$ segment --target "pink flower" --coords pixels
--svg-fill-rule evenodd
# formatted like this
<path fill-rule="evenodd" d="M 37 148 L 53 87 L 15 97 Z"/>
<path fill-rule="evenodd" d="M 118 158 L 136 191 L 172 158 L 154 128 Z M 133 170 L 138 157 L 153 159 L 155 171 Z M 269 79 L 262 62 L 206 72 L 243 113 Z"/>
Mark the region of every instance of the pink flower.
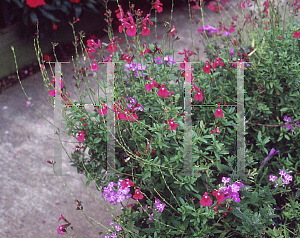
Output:
<path fill-rule="evenodd" d="M 127 60 L 126 61 L 129 65 L 131 61 L 131 57 L 130 59 L 129 54 L 123 55 L 125 54 L 123 54 L 121 59 L 123 60 Z"/>
<path fill-rule="evenodd" d="M 240 10 L 241 8 L 245 8 L 245 5 L 243 1 L 242 1 L 241 5 L 239 5 Z"/>
<path fill-rule="evenodd" d="M 64 230 L 65 226 L 66 225 L 63 225 L 59 224 L 59 228 L 57 230 L 58 234 L 59 234 L 63 235 L 65 232 L 64 233 L 65 229 Z"/>
<path fill-rule="evenodd" d="M 154 86 L 152 82 L 150 84 L 146 84 L 145 87 L 145 88 L 149 93 L 150 91 Z"/>
<path fill-rule="evenodd" d="M 146 45 L 145 43 L 144 45 L 145 49 L 142 53 L 141 51 L 140 54 L 143 58 L 144 57 L 146 53 L 150 53 L 151 51 Z"/>
<path fill-rule="evenodd" d="M 216 113 L 213 115 L 216 117 L 223 117 L 223 112 L 221 108 L 220 110 L 220 106 L 219 104 L 217 111 L 216 109 Z"/>
<path fill-rule="evenodd" d="M 169 91 L 165 88 L 165 84 L 163 83 L 161 87 L 157 93 L 160 97 L 169 97 L 170 96 Z"/>
<path fill-rule="evenodd" d="M 99 68 L 95 59 L 94 62 L 92 65 L 91 67 L 90 65 L 90 69 L 93 71 L 95 71 L 99 70 Z"/>
<path fill-rule="evenodd" d="M 123 19 L 125 15 L 123 10 L 121 6 L 122 5 L 118 5 L 119 9 L 115 11 L 116 15 L 118 19 Z"/>
<path fill-rule="evenodd" d="M 222 194 L 222 191 L 216 190 L 218 191 L 214 191 L 211 193 L 215 196 L 216 196 L 217 199 L 219 204 L 226 199 L 224 199 L 224 194 Z"/>
<path fill-rule="evenodd" d="M 169 130 L 172 131 L 177 129 L 178 125 L 178 124 L 175 123 L 173 118 L 169 120 L 168 121 L 170 128 Z"/>
<path fill-rule="evenodd" d="M 106 115 L 107 113 L 107 106 L 105 104 L 101 104 L 103 105 L 103 108 L 99 109 L 98 112 L 100 115 Z"/>
<path fill-rule="evenodd" d="M 211 66 L 207 61 L 206 64 L 203 69 L 204 72 L 208 74 L 209 72 L 210 74 L 210 70 Z"/>
<path fill-rule="evenodd" d="M 296 38 L 300 38 L 300 32 L 294 32 L 296 33 L 292 33 L 294 34 L 293 37 Z"/>
<path fill-rule="evenodd" d="M 229 29 L 229 32 L 235 32 L 235 29 L 232 25 Z"/>
<path fill-rule="evenodd" d="M 156 9 L 158 13 L 161 13 L 163 11 L 163 7 L 162 9 L 163 4 L 159 2 L 161 1 L 160 0 L 156 0 L 155 4 L 154 5 L 154 9 Z"/>
<path fill-rule="evenodd" d="M 55 95 L 55 90 L 50 90 L 49 93 L 50 96 L 54 97 Z"/>
<path fill-rule="evenodd" d="M 121 185 L 123 190 L 127 187 L 134 186 L 135 186 L 135 184 L 127 178 L 126 179 L 122 181 Z"/>
<path fill-rule="evenodd" d="M 205 193 L 201 200 L 200 199 L 200 204 L 203 206 L 209 206 L 213 203 L 212 202 L 210 198 L 207 193 L 206 191 Z"/>
<path fill-rule="evenodd" d="M 202 91 L 201 91 L 197 93 L 194 97 L 196 101 L 202 101 L 203 99 L 203 95 Z"/>
<path fill-rule="evenodd" d="M 78 131 L 79 135 L 77 138 L 78 141 L 80 142 L 84 141 L 85 137 L 84 139 L 84 135 L 87 134 L 83 131 Z"/>
<path fill-rule="evenodd" d="M 63 215 L 59 213 L 60 216 L 58 222 L 62 219 L 62 220 L 66 221 L 66 220 Z"/>
<path fill-rule="evenodd" d="M 145 36 L 150 34 L 151 32 L 147 27 L 146 23 L 145 25 L 144 23 L 142 27 L 143 31 L 142 30 L 141 35 Z"/>
<path fill-rule="evenodd" d="M 277 38 L 281 39 L 284 37 L 280 36 Z"/>
<path fill-rule="evenodd" d="M 113 41 L 112 43 L 110 43 L 108 44 L 108 48 L 107 48 L 110 53 L 116 52 L 117 48 L 117 47 Z"/>
<path fill-rule="evenodd" d="M 130 27 L 126 30 L 126 34 L 129 36 L 135 36 L 136 34 L 136 29 L 135 25 L 130 25 Z"/>
<path fill-rule="evenodd" d="M 136 189 L 136 191 L 134 195 L 133 194 L 133 198 L 137 200 L 140 199 L 140 200 L 143 199 L 144 196 L 140 193 L 139 189 Z"/>
<path fill-rule="evenodd" d="M 103 60 L 103 62 L 113 61 L 112 60 L 113 55 L 110 55 L 109 57 Z"/>
<path fill-rule="evenodd" d="M 35 8 L 42 5 L 46 5 L 47 4 L 43 1 L 45 0 L 26 0 L 26 3 L 29 7 L 34 8 Z"/>

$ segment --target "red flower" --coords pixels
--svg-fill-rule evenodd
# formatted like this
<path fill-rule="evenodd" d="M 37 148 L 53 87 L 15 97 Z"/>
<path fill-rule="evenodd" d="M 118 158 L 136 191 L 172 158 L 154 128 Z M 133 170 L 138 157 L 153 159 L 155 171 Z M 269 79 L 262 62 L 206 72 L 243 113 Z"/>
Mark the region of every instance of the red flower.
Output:
<path fill-rule="evenodd" d="M 168 90 L 166 89 L 164 84 L 162 84 L 162 85 L 158 92 L 156 93 L 161 97 L 169 97 L 170 95 Z"/>
<path fill-rule="evenodd" d="M 145 45 L 147 44 L 144 44 L 145 50 L 141 52 L 140 53 L 141 56 L 144 57 L 146 53 L 150 53 L 152 51 Z"/>
<path fill-rule="evenodd" d="M 35 8 L 42 5 L 46 5 L 47 4 L 43 1 L 45 0 L 26 0 L 26 3 L 29 7 L 34 8 Z"/>
<path fill-rule="evenodd" d="M 232 25 L 229 29 L 229 32 L 235 32 L 235 29 Z"/>
<path fill-rule="evenodd" d="M 136 34 L 136 29 L 135 25 L 130 25 L 126 31 L 127 35 L 130 36 L 135 36 Z"/>
<path fill-rule="evenodd" d="M 59 27 L 55 24 L 53 24 L 53 28 L 52 26 L 53 30 L 57 30 L 57 27 Z"/>
<path fill-rule="evenodd" d="M 108 45 L 108 51 L 111 53 L 116 52 L 117 48 L 117 47 L 114 42 L 110 43 Z"/>
<path fill-rule="evenodd" d="M 123 10 L 121 6 L 119 5 L 118 4 L 119 8 L 119 9 L 115 11 L 116 15 L 118 19 L 123 19 L 125 15 Z"/>
<path fill-rule="evenodd" d="M 127 178 L 126 179 L 122 181 L 121 185 L 123 190 L 127 187 L 129 186 L 130 187 L 131 186 L 135 186 L 135 184 Z"/>
<path fill-rule="evenodd" d="M 136 203 L 133 203 L 128 205 L 125 207 L 129 209 L 131 206 L 131 210 L 135 210 L 133 208 L 134 205 L 136 205 Z"/>
<path fill-rule="evenodd" d="M 127 60 L 126 61 L 129 65 L 131 61 L 131 57 L 130 59 L 129 54 L 123 55 L 125 54 L 123 54 L 121 59 L 123 60 Z"/>
<path fill-rule="evenodd" d="M 209 206 L 213 203 L 212 202 L 210 198 L 207 194 L 207 192 L 205 192 L 205 193 L 201 200 L 200 199 L 200 204 L 203 206 Z"/>
<path fill-rule="evenodd" d="M 79 0 L 70 0 L 71 3 L 79 3 L 81 1 Z"/>
<path fill-rule="evenodd" d="M 300 38 L 300 32 L 296 32 L 292 34 L 294 34 L 294 36 L 292 37 L 296 38 Z"/>
<path fill-rule="evenodd" d="M 217 199 L 219 204 L 223 201 L 224 201 L 224 194 L 222 194 L 222 191 L 217 190 L 219 191 L 214 191 L 211 193 L 215 196 L 216 196 Z"/>
<path fill-rule="evenodd" d="M 203 69 L 204 72 L 208 74 L 209 72 L 210 74 L 210 70 L 211 66 L 207 61 L 206 64 Z"/>
<path fill-rule="evenodd" d="M 172 131 L 172 130 L 176 130 L 178 126 L 179 125 L 175 123 L 173 118 L 169 120 L 168 120 L 170 128 L 169 130 Z"/>
<path fill-rule="evenodd" d="M 163 7 L 162 9 L 163 4 L 159 2 L 161 1 L 160 0 L 156 0 L 155 4 L 154 5 L 154 9 L 156 9 L 158 13 L 161 13 L 163 11 Z"/>
<path fill-rule="evenodd" d="M 150 34 L 151 32 L 148 28 L 146 24 L 143 24 L 142 28 L 143 30 L 141 33 L 141 35 L 145 36 Z"/>
<path fill-rule="evenodd" d="M 203 95 L 202 91 L 201 91 L 197 93 L 194 97 L 196 101 L 202 101 L 203 99 Z"/>
<path fill-rule="evenodd" d="M 62 219 L 62 220 L 66 221 L 66 220 L 63 215 L 59 213 L 60 216 L 58 222 Z"/>
<path fill-rule="evenodd" d="M 43 59 L 48 62 L 51 61 L 52 57 L 50 55 L 44 54 L 43 55 Z"/>
<path fill-rule="evenodd" d="M 140 200 L 143 199 L 144 196 L 140 193 L 139 189 L 136 189 L 136 191 L 134 195 L 133 194 L 133 198 L 137 200 L 140 199 Z"/>
<path fill-rule="evenodd" d="M 220 106 L 219 104 L 217 111 L 216 109 L 216 113 L 213 115 L 216 117 L 223 117 L 223 112 L 221 108 L 220 110 Z"/>

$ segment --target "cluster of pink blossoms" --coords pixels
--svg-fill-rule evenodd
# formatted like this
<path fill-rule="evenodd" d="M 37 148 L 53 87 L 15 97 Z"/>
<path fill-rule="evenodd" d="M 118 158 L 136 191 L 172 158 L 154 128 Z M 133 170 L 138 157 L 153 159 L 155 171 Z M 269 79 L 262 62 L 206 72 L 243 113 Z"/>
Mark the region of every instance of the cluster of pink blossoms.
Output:
<path fill-rule="evenodd" d="M 135 37 L 137 32 L 136 25 L 133 18 L 130 13 L 131 12 L 127 12 L 127 16 L 129 16 L 125 18 L 125 15 L 123 10 L 121 6 L 119 4 L 119 9 L 115 11 L 117 17 L 121 23 L 121 24 L 119 27 L 119 32 L 122 33 L 123 29 L 126 28 L 126 35 Z M 141 35 L 145 36 L 150 34 L 151 32 L 147 26 L 147 22 L 148 22 L 152 25 L 153 25 L 153 21 L 152 23 L 149 18 L 150 14 L 147 14 L 145 18 L 143 19 L 142 24 L 142 30 Z M 141 13 L 139 8 L 137 11 L 137 15 L 141 17 Z"/>

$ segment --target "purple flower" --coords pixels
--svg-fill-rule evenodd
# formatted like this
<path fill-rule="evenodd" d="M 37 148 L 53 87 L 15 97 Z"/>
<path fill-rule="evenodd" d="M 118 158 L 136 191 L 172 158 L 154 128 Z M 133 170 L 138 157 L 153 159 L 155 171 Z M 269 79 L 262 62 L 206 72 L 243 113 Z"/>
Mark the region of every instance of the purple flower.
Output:
<path fill-rule="evenodd" d="M 116 232 L 115 232 L 111 234 L 111 238 L 117 238 L 117 236 Z"/>
<path fill-rule="evenodd" d="M 121 231 L 122 229 L 120 225 L 118 223 L 115 227 L 115 228 L 117 231 Z"/>
<path fill-rule="evenodd" d="M 155 63 L 159 65 L 159 64 L 163 64 L 163 58 L 160 57 L 156 57 L 155 59 Z"/>
<path fill-rule="evenodd" d="M 212 26 L 206 25 L 203 27 L 205 28 L 201 27 L 199 28 L 198 31 L 200 34 L 204 31 L 202 30 L 208 31 L 207 34 L 210 35 L 217 32 L 218 30 L 218 29 Z"/>
<path fill-rule="evenodd" d="M 175 60 L 174 62 L 173 60 L 173 56 L 166 56 L 165 55 L 164 60 L 169 62 L 167 64 L 171 66 L 174 64 L 176 64 Z"/>
<path fill-rule="evenodd" d="M 283 176 L 287 174 L 286 173 L 284 170 L 280 170 L 279 175 Z"/>
<path fill-rule="evenodd" d="M 133 63 L 129 64 L 125 64 L 126 69 L 125 67 L 124 71 L 129 71 L 129 70 L 137 72 L 138 71 L 145 70 L 146 68 L 146 66 L 142 66 L 141 63 Z"/>
<path fill-rule="evenodd" d="M 226 184 L 227 183 L 232 179 L 230 178 L 222 177 L 222 182 Z"/>
<path fill-rule="evenodd" d="M 232 58 L 234 54 L 234 49 L 230 49 L 230 54 Z"/>
<path fill-rule="evenodd" d="M 229 36 L 233 33 L 230 33 L 226 31 L 225 30 L 222 34 L 226 36 Z"/>
<path fill-rule="evenodd" d="M 281 180 L 286 184 L 289 184 L 290 181 L 292 181 L 292 176 L 288 174 L 287 174 L 284 176 L 285 178 Z"/>
<path fill-rule="evenodd" d="M 135 105 L 137 103 L 135 99 L 137 98 L 133 97 L 133 98 L 131 97 L 127 98 L 126 101 L 128 101 L 132 104 Z"/>
<path fill-rule="evenodd" d="M 286 122 L 291 122 L 294 121 L 290 118 L 292 117 L 289 117 L 285 116 L 283 120 Z"/>
<path fill-rule="evenodd" d="M 263 161 L 260 167 L 261 169 L 263 167 L 268 160 L 277 154 L 281 152 L 279 150 L 277 151 L 276 152 L 274 148 L 272 148 L 269 154 Z"/>
<path fill-rule="evenodd" d="M 269 177 L 269 181 L 275 182 L 277 178 L 277 176 L 271 175 Z"/>

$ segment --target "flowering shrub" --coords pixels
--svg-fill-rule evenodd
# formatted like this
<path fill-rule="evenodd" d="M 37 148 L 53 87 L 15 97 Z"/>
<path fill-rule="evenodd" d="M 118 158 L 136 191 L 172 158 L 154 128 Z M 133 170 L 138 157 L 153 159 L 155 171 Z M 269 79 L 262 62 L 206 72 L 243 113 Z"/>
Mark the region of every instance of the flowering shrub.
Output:
<path fill-rule="evenodd" d="M 75 107 L 65 115 L 67 133 L 77 139 L 80 145 L 72 155 L 71 164 L 87 177 L 87 187 L 92 180 L 102 193 L 104 200 L 114 205 L 120 202 L 123 207 L 123 213 L 113 220 L 118 224 L 118 229 L 109 231 L 105 237 L 206 237 L 210 236 L 231 237 L 257 237 L 263 234 L 267 237 L 279 237 L 284 231 L 295 237 L 299 236 L 299 195 L 296 190 L 299 185 L 298 171 L 299 163 L 299 124 L 300 116 L 297 110 L 300 106 L 299 91 L 299 54 L 296 39 L 299 31 L 291 20 L 285 32 L 278 20 L 278 28 L 273 20 L 265 30 L 261 26 L 252 37 L 256 40 L 256 49 L 239 39 L 232 41 L 232 37 L 238 37 L 233 25 L 229 29 L 221 26 L 217 35 L 214 28 L 203 27 L 198 32 L 207 37 L 206 30 L 225 43 L 227 47 L 216 51 L 211 45 L 206 47 L 207 61 L 192 65 L 191 69 L 187 66 L 195 52 L 189 49 L 179 53 L 185 57 L 179 62 L 174 62 L 174 52 L 164 51 L 162 46 L 155 44 L 142 45 L 139 40 L 151 33 L 150 15 L 133 8 L 125 14 L 120 5 L 116 15 L 120 24 L 119 32 L 133 38 L 137 44 L 129 45 L 125 55 L 119 53 L 120 47 L 112 34 L 109 44 L 89 40 L 86 48 L 81 38 L 83 50 L 90 65 L 73 68 L 74 72 L 79 72 L 81 78 L 88 80 L 89 75 L 96 75 L 104 62 L 117 62 L 114 66 L 114 108 L 108 108 L 108 97 L 100 97 L 91 102 L 98 105 L 93 112 L 88 112 L 82 107 Z M 245 113 L 246 123 L 245 144 L 245 174 L 237 173 L 238 160 L 236 150 L 237 119 L 235 106 L 237 102 L 237 75 L 239 62 L 244 62 Z M 185 93 L 186 77 L 191 79 L 192 116 L 192 156 L 185 158 L 185 126 L 188 116 L 185 110 Z M 107 160 L 108 115 L 114 111 L 115 129 L 114 135 L 115 145 L 115 167 L 111 168 Z M 191 160 L 192 166 L 191 176 L 184 175 L 186 158 Z M 152 7 L 158 12 L 163 11 L 159 1 L 152 1 Z M 208 8 L 217 13 L 223 9 L 212 2 Z M 122 203 L 131 196 L 137 203 L 127 205 Z M 272 175 L 280 169 L 281 180 Z M 105 49 L 110 55 L 106 60 L 102 53 Z M 86 90 L 86 94 L 94 98 L 94 92 Z M 59 227 L 58 232 L 65 232 L 65 227 Z M 114 174 L 106 173 L 110 169 L 114 169 Z M 246 4 L 242 2 L 239 8 L 244 8 Z M 106 89 L 105 82 L 98 83 Z M 107 13 L 108 23 L 112 19 Z M 267 10 L 274 5 L 269 3 Z M 289 175 L 283 168 L 290 170 Z"/>

